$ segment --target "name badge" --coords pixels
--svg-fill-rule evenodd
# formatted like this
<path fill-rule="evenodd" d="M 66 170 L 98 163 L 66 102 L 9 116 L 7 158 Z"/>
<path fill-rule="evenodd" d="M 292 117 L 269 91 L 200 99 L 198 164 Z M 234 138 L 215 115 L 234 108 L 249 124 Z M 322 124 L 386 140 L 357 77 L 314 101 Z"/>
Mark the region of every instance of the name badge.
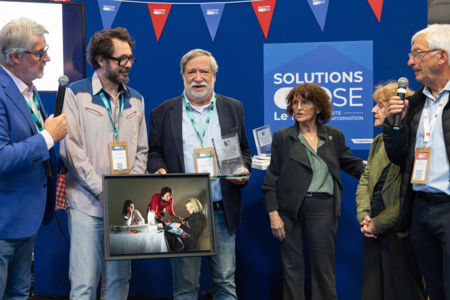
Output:
<path fill-rule="evenodd" d="M 428 170 L 431 154 L 431 148 L 429 147 L 424 147 L 420 148 L 417 148 L 416 151 L 414 162 L 413 171 L 411 179 L 411 183 L 422 184 L 426 184 L 427 180 Z"/>
<path fill-rule="evenodd" d="M 215 154 L 213 146 L 208 148 L 202 148 L 194 149 L 194 153 L 195 167 L 196 173 L 209 173 L 211 176 L 216 175 L 216 171 Z"/>
<path fill-rule="evenodd" d="M 109 148 L 110 156 L 111 174 L 128 174 L 129 172 L 128 166 L 128 162 L 127 143 L 125 142 L 111 142 L 108 144 Z"/>

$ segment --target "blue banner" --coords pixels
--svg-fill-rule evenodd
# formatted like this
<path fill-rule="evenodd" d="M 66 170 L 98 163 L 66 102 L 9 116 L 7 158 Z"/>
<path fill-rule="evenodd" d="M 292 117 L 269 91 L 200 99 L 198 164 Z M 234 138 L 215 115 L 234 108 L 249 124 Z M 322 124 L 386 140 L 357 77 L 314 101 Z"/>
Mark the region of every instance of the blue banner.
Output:
<path fill-rule="evenodd" d="M 211 4 L 200 4 L 210 35 L 213 42 L 215 38 L 222 14 L 224 9 L 225 3 L 215 3 Z"/>
<path fill-rule="evenodd" d="M 370 148 L 373 137 L 373 117 L 371 113 L 374 104 L 372 96 L 373 92 L 373 41 L 355 41 L 350 42 L 295 43 L 291 44 L 264 44 L 264 117 L 265 125 L 270 125 L 272 132 L 293 125 L 294 121 L 286 113 L 286 96 L 293 87 L 299 84 L 307 82 L 313 82 L 321 86 L 330 97 L 332 105 L 332 120 L 327 124 L 343 130 L 346 139 L 346 143 L 352 150 L 366 150 Z"/>

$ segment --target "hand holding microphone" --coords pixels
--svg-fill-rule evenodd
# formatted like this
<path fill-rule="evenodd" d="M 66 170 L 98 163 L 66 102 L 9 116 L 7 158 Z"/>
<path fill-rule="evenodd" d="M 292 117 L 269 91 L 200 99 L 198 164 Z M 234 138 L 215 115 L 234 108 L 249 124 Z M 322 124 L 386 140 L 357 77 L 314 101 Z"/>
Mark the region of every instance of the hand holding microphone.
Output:
<path fill-rule="evenodd" d="M 50 135 L 53 139 L 55 143 L 61 140 L 66 136 L 68 131 L 67 126 L 65 120 L 66 116 L 64 114 L 60 117 L 62 110 L 64 101 L 65 93 L 66 86 L 68 85 L 69 81 L 68 77 L 64 75 L 61 75 L 58 80 L 59 84 L 56 101 L 54 115 L 50 116 L 45 120 L 44 124 L 44 128 Z"/>
<path fill-rule="evenodd" d="M 401 99 L 399 100 L 404 101 L 406 98 L 406 92 L 408 85 L 409 82 L 407 78 L 403 77 L 400 77 L 398 81 L 398 89 L 397 96 Z M 399 130 L 401 125 L 403 110 L 402 112 L 396 113 L 394 116 L 393 125 L 393 129 L 395 130 Z"/>

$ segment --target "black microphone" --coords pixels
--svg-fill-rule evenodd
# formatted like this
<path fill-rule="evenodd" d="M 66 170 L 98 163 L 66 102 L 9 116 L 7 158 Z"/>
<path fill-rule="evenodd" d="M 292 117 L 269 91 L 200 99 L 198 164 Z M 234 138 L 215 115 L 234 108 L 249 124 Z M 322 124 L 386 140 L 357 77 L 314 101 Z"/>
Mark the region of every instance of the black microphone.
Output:
<path fill-rule="evenodd" d="M 61 75 L 58 80 L 59 84 L 56 101 L 55 108 L 54 117 L 56 117 L 60 115 L 62 111 L 63 107 L 65 94 L 66 86 L 68 85 L 69 81 L 68 77 L 64 75 Z"/>
<path fill-rule="evenodd" d="M 406 97 L 406 91 L 409 82 L 407 78 L 403 77 L 402 77 L 398 79 L 398 89 L 397 96 L 399 96 L 402 101 L 404 101 Z M 401 125 L 402 117 L 402 111 L 401 113 L 395 114 L 394 118 L 393 127 L 394 130 L 399 130 Z"/>

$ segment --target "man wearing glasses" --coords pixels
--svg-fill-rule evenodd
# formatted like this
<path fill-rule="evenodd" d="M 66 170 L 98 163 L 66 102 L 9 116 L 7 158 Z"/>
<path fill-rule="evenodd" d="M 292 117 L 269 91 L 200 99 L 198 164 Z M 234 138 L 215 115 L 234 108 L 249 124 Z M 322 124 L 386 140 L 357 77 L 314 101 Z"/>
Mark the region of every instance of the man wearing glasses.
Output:
<path fill-rule="evenodd" d="M 43 26 L 25 18 L 10 21 L 3 28 L 0 33 L 0 192 L 0 299 L 28 299 L 31 282 L 31 273 L 32 251 L 37 231 L 41 224 L 51 223 L 55 204 L 55 192 L 57 173 L 57 162 L 54 144 L 64 138 L 67 133 L 64 114 L 57 117 L 48 117 L 33 83 L 35 79 L 43 77 L 45 64 L 50 61 L 44 35 L 49 33 Z"/>
<path fill-rule="evenodd" d="M 412 47 L 408 63 L 415 72 L 416 80 L 423 84 L 416 93 L 403 103 L 397 95 L 390 99 L 383 131 L 386 151 L 391 161 L 404 168 L 401 196 L 401 213 L 398 226 L 399 233 L 411 230 L 413 248 L 425 278 L 428 294 L 431 300 L 450 299 L 450 169 L 449 161 L 450 155 L 450 107 L 449 103 L 450 81 L 450 25 L 440 25 L 434 24 L 416 33 L 412 38 Z M 400 128 L 396 130 L 392 127 L 394 115 L 401 113 L 403 119 Z"/>
<path fill-rule="evenodd" d="M 128 298 L 128 282 L 131 275 L 131 261 L 104 261 L 104 251 L 102 174 L 120 173 L 145 174 L 148 148 L 144 104 L 144 100 L 141 94 L 126 85 L 129 81 L 128 73 L 136 60 L 131 51 L 134 44 L 127 30 L 122 28 L 100 30 L 92 36 L 87 50 L 89 63 L 96 70 L 92 77 L 70 84 L 66 91 L 63 111 L 67 116 L 66 122 L 70 132 L 60 148 L 60 153 L 68 171 L 66 181 L 66 199 L 68 207 L 68 222 L 71 241 L 69 260 L 69 278 L 71 282 L 70 300 L 96 299 L 96 293 L 99 280 L 102 274 L 101 299 L 123 300 Z"/>

